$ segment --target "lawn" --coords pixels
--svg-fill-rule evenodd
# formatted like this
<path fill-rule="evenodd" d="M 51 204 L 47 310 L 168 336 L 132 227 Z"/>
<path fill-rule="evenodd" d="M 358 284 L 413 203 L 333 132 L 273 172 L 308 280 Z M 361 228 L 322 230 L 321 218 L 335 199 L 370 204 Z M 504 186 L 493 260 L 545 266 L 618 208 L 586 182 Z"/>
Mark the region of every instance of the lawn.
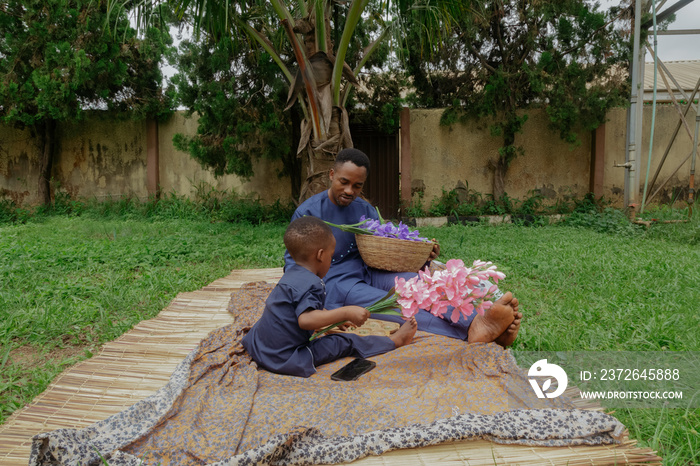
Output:
<path fill-rule="evenodd" d="M 213 223 L 207 220 L 111 220 L 57 216 L 21 225 L 0 226 L 0 422 L 46 388 L 51 379 L 69 365 L 96 352 L 101 344 L 116 338 L 142 320 L 154 317 L 180 292 L 196 290 L 236 268 L 281 267 L 283 225 L 263 224 L 255 227 L 249 224 Z"/>
<path fill-rule="evenodd" d="M 214 222 L 206 217 L 171 218 L 64 216 L 33 217 L 25 224 L 0 224 L 0 422 L 45 389 L 55 375 L 77 361 L 95 354 L 102 343 L 115 339 L 140 321 L 154 316 L 180 292 L 197 289 L 237 268 L 276 267 L 282 265 L 284 224 Z M 491 260 L 508 275 L 500 288 L 513 291 L 520 300 L 525 319 L 515 350 L 553 350 L 700 351 L 700 222 L 654 225 L 647 230 L 630 224 L 611 212 L 574 218 L 567 226 L 528 227 L 513 225 L 491 226 L 455 226 L 421 229 L 421 234 L 437 238 L 442 246 L 442 257 Z M 658 449 L 667 464 L 695 464 L 700 462 L 700 410 L 636 409 L 614 412 L 642 445 Z"/>

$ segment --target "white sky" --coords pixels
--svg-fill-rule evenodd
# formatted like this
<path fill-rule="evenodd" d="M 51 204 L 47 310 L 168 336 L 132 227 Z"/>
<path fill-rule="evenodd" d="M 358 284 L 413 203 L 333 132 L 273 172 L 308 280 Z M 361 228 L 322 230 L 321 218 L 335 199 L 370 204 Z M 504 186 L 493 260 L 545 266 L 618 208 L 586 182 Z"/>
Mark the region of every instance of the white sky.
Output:
<path fill-rule="evenodd" d="M 671 61 L 690 60 L 700 60 L 700 34 L 692 35 L 658 35 L 657 42 L 659 59 L 665 62 Z M 669 26 L 668 30 L 689 29 L 700 29 L 700 0 L 695 0 L 681 9 L 676 14 L 676 21 Z M 660 13 L 671 6 L 676 4 L 680 0 L 667 0 L 666 2 L 656 14 Z M 169 77 L 175 74 L 176 70 L 169 66 L 165 66 L 163 70 L 165 75 Z M 601 0 L 602 8 L 606 8 L 611 5 L 620 3 L 618 1 L 610 0 Z M 653 56 L 647 52 L 645 61 L 649 62 L 653 61 Z M 653 38 L 650 37 L 649 43 L 653 48 Z"/>
<path fill-rule="evenodd" d="M 658 55 L 659 59 L 665 62 L 671 61 L 690 60 L 700 60 L 700 34 L 692 35 L 659 35 L 657 38 Z M 668 30 L 693 29 L 700 29 L 700 0 L 694 0 L 693 2 L 685 6 L 676 12 L 676 20 L 668 26 Z M 680 0 L 667 0 L 657 13 L 658 14 L 670 7 L 676 4 Z M 602 0 L 602 7 L 605 8 L 610 5 L 617 4 L 620 2 L 609 0 Z M 649 62 L 653 61 L 653 56 L 647 52 L 645 61 Z M 653 38 L 650 34 L 649 44 L 653 49 Z M 653 31 L 650 27 L 650 33 Z"/>
<path fill-rule="evenodd" d="M 692 35 L 672 35 L 674 36 L 663 35 L 657 37 L 658 57 L 664 61 L 691 60 L 700 60 L 700 34 Z M 676 12 L 676 21 L 669 26 L 668 30 L 683 29 L 700 29 L 700 0 L 695 0 Z M 677 0 L 670 0 L 662 7 L 662 11 L 669 6 L 675 4 Z M 646 60 L 651 62 L 654 58 L 648 54 Z M 650 39 L 650 44 L 653 48 L 653 39 Z"/>

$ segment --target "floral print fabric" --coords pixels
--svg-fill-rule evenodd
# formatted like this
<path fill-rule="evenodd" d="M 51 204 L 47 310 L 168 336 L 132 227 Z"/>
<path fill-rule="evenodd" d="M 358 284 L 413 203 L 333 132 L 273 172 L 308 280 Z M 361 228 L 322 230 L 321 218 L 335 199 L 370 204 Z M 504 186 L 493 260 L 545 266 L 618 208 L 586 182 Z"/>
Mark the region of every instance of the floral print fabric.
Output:
<path fill-rule="evenodd" d="M 378 366 L 355 382 L 330 381 L 330 374 L 348 362 L 347 358 L 318 368 L 318 372 L 309 378 L 288 377 L 258 370 L 239 342 L 259 316 L 272 286 L 265 284 L 249 284 L 233 294 L 230 307 L 236 322 L 211 333 L 177 368 L 167 385 L 151 396 L 120 413 L 84 429 L 61 429 L 35 436 L 29 465 L 68 464 L 102 464 L 103 459 L 111 465 L 258 464 L 328 464 L 344 462 L 401 448 L 410 448 L 469 438 L 486 438 L 495 442 L 553 446 L 615 443 L 625 428 L 614 417 L 595 411 L 575 410 L 565 398 L 537 400 L 522 369 L 518 368 L 510 352 L 494 344 L 468 344 L 459 340 L 418 332 L 414 343 L 374 358 Z"/>

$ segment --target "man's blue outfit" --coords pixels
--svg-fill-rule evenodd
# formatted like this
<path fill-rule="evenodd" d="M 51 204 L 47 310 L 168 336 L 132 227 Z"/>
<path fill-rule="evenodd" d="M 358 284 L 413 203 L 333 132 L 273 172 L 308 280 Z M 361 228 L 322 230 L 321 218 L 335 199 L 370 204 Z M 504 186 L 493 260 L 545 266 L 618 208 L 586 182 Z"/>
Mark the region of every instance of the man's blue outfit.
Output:
<path fill-rule="evenodd" d="M 335 251 L 329 272 L 324 278 L 327 294 L 326 302 L 327 308 L 331 309 L 347 305 L 369 306 L 385 296 L 394 285 L 394 279 L 397 275 L 408 280 L 418 273 L 402 273 L 388 272 L 368 267 L 361 258 L 353 234 L 333 228 L 336 244 Z M 293 215 L 292 220 L 306 215 L 313 216 L 334 224 L 356 224 L 364 214 L 366 218 L 379 219 L 376 209 L 364 199 L 356 198 L 348 206 L 342 207 L 332 202 L 326 190 L 309 198 L 298 207 Z M 440 335 L 466 340 L 471 322 L 475 313 L 465 319 L 462 315 L 457 323 L 435 316 L 422 309 L 416 316 L 419 330 Z M 399 316 L 380 314 L 372 314 L 373 318 L 403 323 L 403 319 Z M 287 251 L 285 257 L 285 271 L 295 263 Z"/>

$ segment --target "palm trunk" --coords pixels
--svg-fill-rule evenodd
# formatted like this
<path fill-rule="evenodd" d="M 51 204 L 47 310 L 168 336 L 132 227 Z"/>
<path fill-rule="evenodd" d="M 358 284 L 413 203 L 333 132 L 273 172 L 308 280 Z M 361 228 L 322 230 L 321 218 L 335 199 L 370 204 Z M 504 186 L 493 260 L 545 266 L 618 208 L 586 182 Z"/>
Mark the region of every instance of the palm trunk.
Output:
<path fill-rule="evenodd" d="M 338 56 L 333 56 L 333 45 L 331 41 L 330 10 L 322 3 L 315 3 L 316 8 L 309 11 L 309 15 L 298 22 L 296 30 L 292 30 L 290 22 L 283 21 L 283 25 L 293 46 L 300 70 L 292 85 L 290 96 L 296 95 L 297 89 L 305 88 L 306 93 L 297 97 L 304 102 L 304 108 L 308 109 L 307 118 L 301 123 L 301 136 L 297 153 L 302 159 L 302 172 L 306 174 L 301 186 L 299 199 L 300 203 L 313 195 L 328 189 L 330 184 L 329 171 L 332 167 L 338 152 L 344 148 L 353 147 L 349 129 L 348 115 L 340 98 L 341 76 L 354 85 L 358 84 L 352 71 L 344 62 L 347 41 L 337 49 Z M 355 24 L 363 7 L 361 2 L 354 1 L 350 11 L 354 10 Z M 295 32 L 303 34 L 303 46 L 296 40 Z M 297 79 L 303 79 L 304 87 L 297 83 Z M 353 22 L 349 18 L 346 28 Z"/>
<path fill-rule="evenodd" d="M 328 189 L 330 185 L 329 171 L 333 166 L 338 152 L 344 148 L 353 147 L 347 120 L 347 114 L 342 107 L 333 107 L 328 130 L 328 139 L 324 141 L 316 141 L 312 135 L 301 152 L 305 155 L 303 162 L 306 177 L 302 185 L 299 199 L 300 203 L 313 195 Z"/>

